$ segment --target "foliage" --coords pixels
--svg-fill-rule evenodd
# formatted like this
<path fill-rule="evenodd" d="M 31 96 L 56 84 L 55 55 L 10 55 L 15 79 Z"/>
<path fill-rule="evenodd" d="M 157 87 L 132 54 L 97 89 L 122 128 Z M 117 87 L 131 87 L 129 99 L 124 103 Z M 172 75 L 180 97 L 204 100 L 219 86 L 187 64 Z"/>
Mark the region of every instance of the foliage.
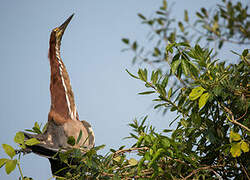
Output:
<path fill-rule="evenodd" d="M 14 142 L 18 144 L 21 149 L 21 151 L 17 150 L 16 150 L 11 146 L 7 144 L 2 144 L 2 146 L 5 152 L 9 157 L 9 159 L 5 158 L 1 158 L 0 161 L 0 168 L 4 166 L 5 166 L 5 170 L 7 174 L 10 174 L 16 167 L 17 166 L 19 170 L 21 177 L 21 179 L 26 180 L 29 178 L 23 176 L 22 171 L 20 165 L 20 156 L 19 154 L 18 158 L 14 159 L 14 155 L 15 156 L 21 152 L 22 150 L 26 148 L 26 145 L 30 146 L 41 143 L 37 140 L 38 139 L 32 138 L 28 140 L 25 140 L 24 135 L 22 132 L 17 132 L 14 138 Z"/>
<path fill-rule="evenodd" d="M 249 179 L 250 166 L 249 149 L 250 139 L 249 96 L 250 55 L 247 48 L 243 49 L 241 53 L 232 51 L 232 58 L 237 59 L 225 62 L 216 58 L 218 53 L 222 52 L 225 43 L 234 43 L 242 46 L 250 44 L 250 25 L 248 7 L 243 5 L 240 1 L 234 3 L 225 0 L 210 10 L 203 8 L 196 14 L 197 18 L 194 22 L 190 22 L 188 11 L 184 11 L 184 21 L 177 22 L 171 17 L 167 2 L 163 0 L 162 6 L 155 12 L 155 16 L 147 19 L 143 14 L 138 14 L 143 23 L 150 27 L 151 31 L 149 40 L 154 45 L 140 46 L 138 42 L 125 38 L 121 39 L 128 49 L 135 53 L 132 63 L 148 63 L 152 69 L 144 69 L 140 68 L 136 74 L 127 71 L 130 76 L 143 82 L 147 90 L 138 94 L 143 95 L 149 95 L 154 96 L 155 109 L 161 109 L 164 115 L 169 111 L 176 112 L 176 118 L 169 120 L 170 125 L 175 123 L 176 127 L 172 129 L 165 129 L 159 133 L 155 128 L 144 124 L 150 118 L 146 117 L 139 121 L 135 120 L 128 125 L 133 129 L 128 138 L 134 139 L 135 144 L 129 148 L 121 147 L 117 150 L 111 149 L 109 153 L 103 156 L 96 153 L 104 146 L 97 146 L 84 154 L 78 149 L 72 149 L 65 153 L 59 153 L 59 158 L 67 165 L 68 171 L 65 177 L 56 177 L 60 179 Z M 20 160 L 11 160 L 15 154 L 12 147 L 4 145 L 5 152 L 10 156 L 9 160 L 1 158 L 0 165 L 6 167 L 9 174 Z M 24 142 L 21 134 L 16 134 L 15 141 L 23 148 L 28 142 Z M 32 132 L 41 133 L 40 126 L 35 125 Z M 135 152 L 137 158 L 130 158 L 128 153 Z M 80 137 L 76 140 L 70 140 L 69 142 L 79 141 Z M 216 49 L 209 49 L 212 45 Z M 73 163 L 76 159 L 78 164 Z"/>

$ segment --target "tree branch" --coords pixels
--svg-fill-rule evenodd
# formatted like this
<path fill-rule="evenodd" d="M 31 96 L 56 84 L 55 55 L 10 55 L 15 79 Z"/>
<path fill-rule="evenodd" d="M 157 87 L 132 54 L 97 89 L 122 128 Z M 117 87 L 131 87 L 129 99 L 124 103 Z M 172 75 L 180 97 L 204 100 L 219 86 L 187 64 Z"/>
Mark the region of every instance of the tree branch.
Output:
<path fill-rule="evenodd" d="M 214 168 L 223 167 L 223 165 L 216 165 L 212 166 L 207 166 L 199 168 L 194 170 L 187 176 L 182 180 L 186 180 L 192 176 L 196 174 L 200 171 L 205 170 L 209 170 L 215 172 L 214 169 Z M 217 175 L 216 173 L 215 175 Z"/>
<path fill-rule="evenodd" d="M 229 118 L 230 122 L 231 122 L 241 127 L 249 132 L 250 132 L 250 129 L 237 121 L 234 119 L 234 116 L 231 110 L 226 107 L 226 106 L 221 103 L 220 102 L 221 107 L 228 113 L 231 115 L 232 119 Z"/>

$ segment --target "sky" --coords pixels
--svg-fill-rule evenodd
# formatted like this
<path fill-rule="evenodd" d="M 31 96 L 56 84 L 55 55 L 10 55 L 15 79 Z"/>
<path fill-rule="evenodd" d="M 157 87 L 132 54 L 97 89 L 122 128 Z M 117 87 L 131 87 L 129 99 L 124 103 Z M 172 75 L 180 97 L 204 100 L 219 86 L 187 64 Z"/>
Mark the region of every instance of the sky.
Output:
<path fill-rule="evenodd" d="M 129 135 L 130 128 L 128 126 L 135 118 L 139 119 L 149 114 L 149 123 L 159 129 L 168 128 L 169 121 L 174 115 L 163 116 L 152 108 L 152 96 L 139 96 L 138 93 L 145 90 L 143 83 L 130 77 L 124 69 L 128 69 L 135 74 L 139 66 L 132 66 L 131 61 L 133 57 L 131 52 L 120 52 L 125 47 L 120 39 L 124 37 L 140 40 L 144 40 L 150 29 L 140 23 L 137 13 L 142 13 L 149 17 L 161 4 L 162 0 L 108 0 L 104 1 L 98 0 L 76 0 L 72 1 L 64 0 L 49 0 L 37 1 L 27 0 L 23 1 L 15 0 L 10 1 L 2 0 L 0 8 L 0 20 L 1 24 L 0 33 L 0 80 L 1 84 L 0 93 L 0 118 L 1 122 L 0 131 L 0 144 L 9 144 L 16 148 L 18 147 L 13 141 L 16 132 L 32 128 L 35 121 L 46 124 L 50 105 L 50 98 L 49 89 L 50 71 L 48 57 L 48 48 L 49 36 L 52 29 L 58 26 L 74 12 L 75 16 L 65 31 L 62 42 L 61 55 L 70 76 L 80 119 L 88 121 L 92 125 L 96 138 L 96 145 L 107 144 L 103 152 L 108 152 L 109 148 L 118 148 L 122 145 L 128 145 L 132 143 L 122 138 Z M 47 159 L 32 154 L 28 154 L 21 158 L 21 165 L 24 175 L 39 180 L 49 179 L 52 175 L 50 171 L 50 165 Z M 191 13 L 203 6 L 210 7 L 219 1 L 194 0 L 190 1 L 177 0 L 172 11 L 174 17 L 183 19 L 183 9 L 188 9 Z M 16 179 L 20 176 L 17 168 L 11 175 L 6 175 L 4 168 L 0 168 L 0 179 Z M 0 159 L 7 156 L 0 147 Z M 169 4 L 175 2 L 171 0 Z"/>

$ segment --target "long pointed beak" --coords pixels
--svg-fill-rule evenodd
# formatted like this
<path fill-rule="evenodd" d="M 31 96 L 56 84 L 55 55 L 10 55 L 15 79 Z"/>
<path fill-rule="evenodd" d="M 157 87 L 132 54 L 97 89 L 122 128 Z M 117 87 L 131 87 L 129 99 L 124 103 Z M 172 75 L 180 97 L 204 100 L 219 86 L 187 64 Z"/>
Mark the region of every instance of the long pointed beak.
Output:
<path fill-rule="evenodd" d="M 60 30 L 64 32 L 69 23 L 73 17 L 74 16 L 74 12 L 63 24 L 59 27 Z"/>
<path fill-rule="evenodd" d="M 62 25 L 57 28 L 58 29 L 57 32 L 57 38 L 59 41 L 60 42 L 64 33 L 65 30 L 70 22 L 74 15 L 74 12 Z"/>

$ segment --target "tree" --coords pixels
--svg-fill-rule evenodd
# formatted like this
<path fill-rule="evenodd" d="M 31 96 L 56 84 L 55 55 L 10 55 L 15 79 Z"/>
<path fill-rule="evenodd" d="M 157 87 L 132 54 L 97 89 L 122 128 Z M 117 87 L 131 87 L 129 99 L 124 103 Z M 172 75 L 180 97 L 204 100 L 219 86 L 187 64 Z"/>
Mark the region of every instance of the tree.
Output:
<path fill-rule="evenodd" d="M 150 65 L 151 69 L 139 69 L 136 75 L 127 70 L 128 74 L 144 83 L 147 90 L 138 94 L 145 95 L 154 95 L 155 109 L 161 109 L 164 116 L 169 110 L 176 113 L 176 118 L 169 120 L 170 124 L 176 123 L 176 127 L 172 129 L 165 129 L 161 133 L 151 126 L 145 125 L 145 121 L 151 118 L 146 117 L 140 121 L 136 120 L 129 124 L 133 130 L 129 136 L 135 142 L 133 146 L 128 148 L 123 146 L 116 150 L 112 149 L 105 157 L 96 152 L 104 146 L 95 147 L 82 156 L 78 149 L 73 149 L 65 153 L 59 153 L 58 158 L 68 166 L 68 173 L 62 178 L 56 177 L 60 179 L 171 179 L 250 179 L 249 140 L 250 128 L 249 107 L 250 103 L 249 98 L 250 55 L 247 48 L 243 48 L 241 52 L 232 51 L 232 60 L 225 61 L 217 59 L 218 54 L 222 54 L 224 45 L 229 42 L 243 47 L 250 44 L 250 25 L 248 7 L 243 5 L 240 1 L 234 2 L 224 0 L 209 11 L 205 7 L 196 13 L 197 19 L 193 22 L 189 21 L 188 11 L 184 12 L 184 21 L 176 21 L 171 16 L 166 0 L 163 0 L 162 6 L 157 10 L 152 18 L 148 18 L 139 13 L 142 23 L 150 27 L 151 31 L 151 44 L 144 46 L 127 38 L 121 40 L 127 45 L 126 49 L 134 52 L 133 63 L 145 63 Z M 7 174 L 11 172 L 17 164 L 21 172 L 19 159 L 12 159 L 16 153 L 13 148 L 7 145 L 2 146 L 11 159 L 0 159 L 0 166 L 5 166 Z M 24 142 L 23 137 L 20 133 L 15 136 L 15 141 L 23 146 L 35 144 L 35 139 L 31 142 Z M 137 158 L 128 158 L 127 152 L 137 152 Z M 32 131 L 40 133 L 40 127 L 36 124 Z M 71 159 L 77 160 L 78 165 L 71 164 Z"/>

